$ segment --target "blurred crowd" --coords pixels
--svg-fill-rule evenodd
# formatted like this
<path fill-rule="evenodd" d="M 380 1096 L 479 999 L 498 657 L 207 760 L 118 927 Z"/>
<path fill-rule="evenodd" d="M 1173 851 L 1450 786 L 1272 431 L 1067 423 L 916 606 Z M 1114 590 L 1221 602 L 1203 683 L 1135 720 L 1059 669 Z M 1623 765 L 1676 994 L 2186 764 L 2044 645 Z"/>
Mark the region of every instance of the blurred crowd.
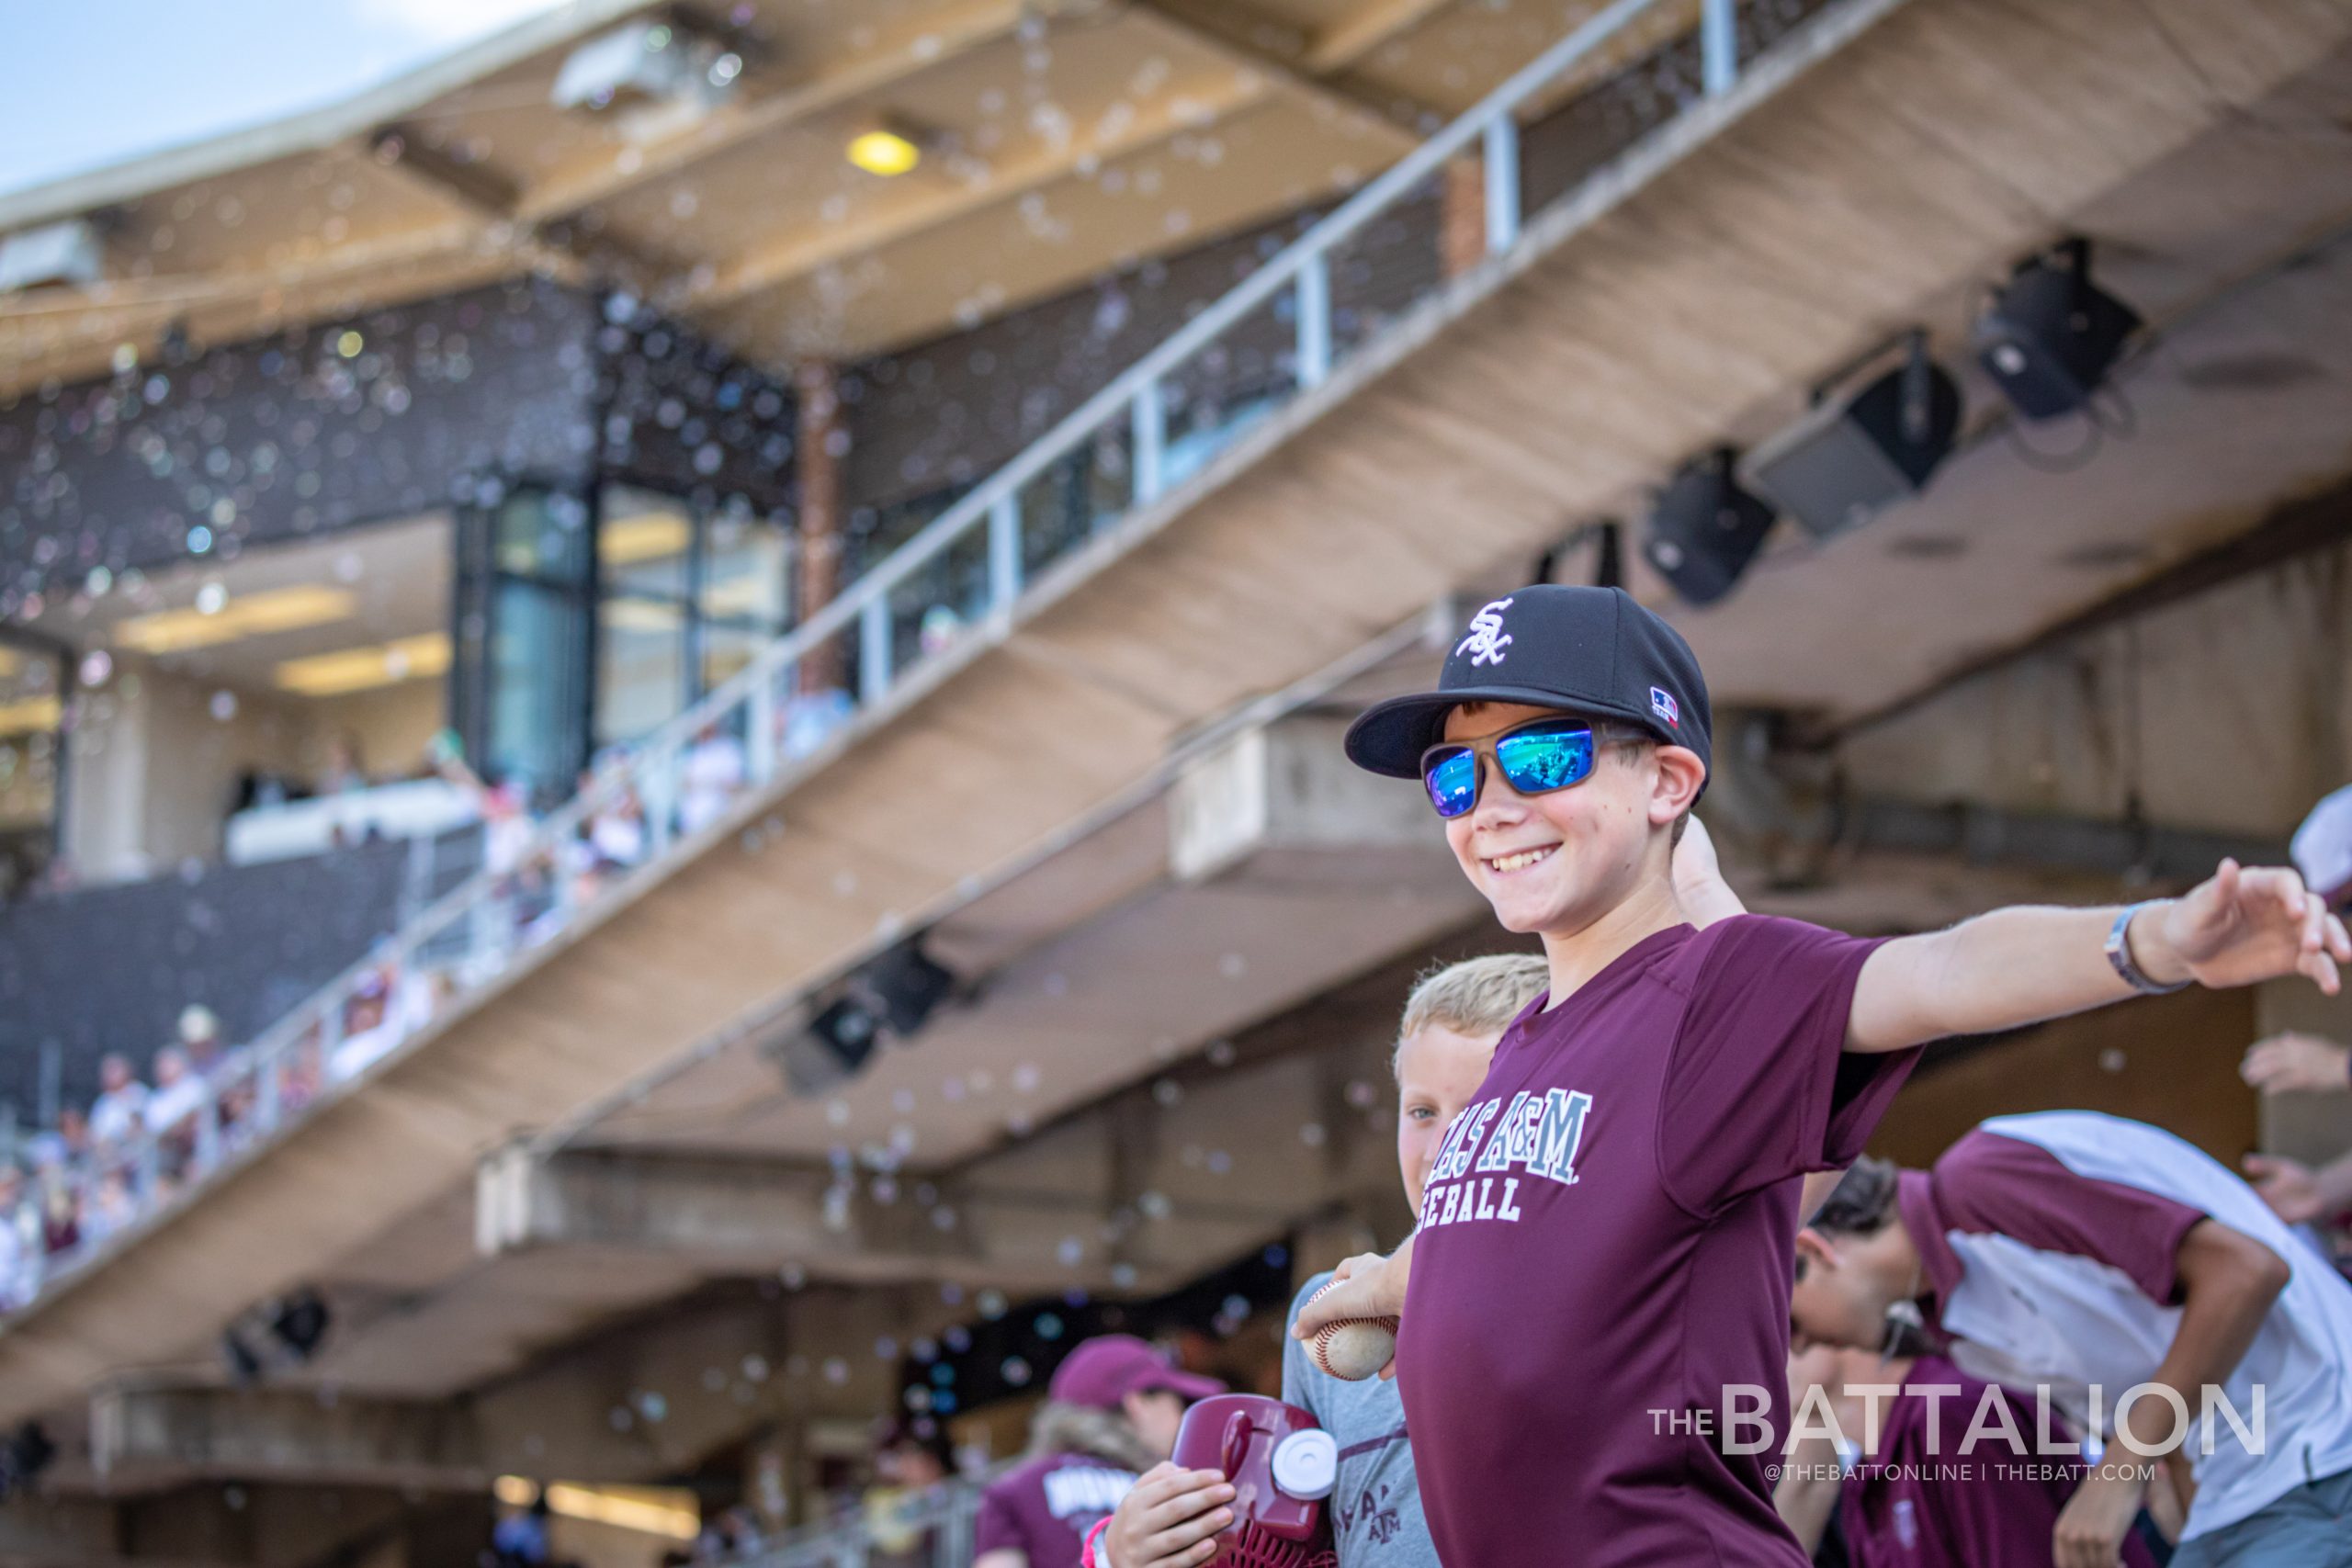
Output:
<path fill-rule="evenodd" d="M 285 1117 L 363 1073 L 448 1009 L 458 993 L 497 974 L 515 954 L 541 944 L 657 851 L 653 820 L 664 808 L 671 839 L 691 838 L 718 823 L 752 783 L 747 747 L 731 728 L 712 722 L 677 750 L 675 769 L 661 781 L 668 804 L 650 813 L 627 749 L 615 748 L 578 777 L 576 797 L 588 803 L 551 845 L 541 831 L 552 815 L 523 778 L 477 774 L 449 731 L 434 738 L 418 775 L 439 778 L 462 793 L 480 826 L 485 892 L 455 924 L 410 947 L 386 938 L 354 973 L 341 997 L 264 1062 L 252 1050 L 230 1050 L 212 1010 L 192 1003 L 180 1016 L 177 1038 L 152 1054 L 143 1075 L 131 1054 L 113 1052 L 100 1060 L 98 1094 L 85 1105 L 72 1105 L 0 1156 L 0 1312 L 25 1304 L 56 1269 L 105 1241 Z M 814 752 L 854 711 L 846 693 L 832 689 L 786 703 L 777 710 L 775 749 L 787 761 Z M 357 738 L 341 737 L 316 790 L 319 795 L 368 789 Z"/>

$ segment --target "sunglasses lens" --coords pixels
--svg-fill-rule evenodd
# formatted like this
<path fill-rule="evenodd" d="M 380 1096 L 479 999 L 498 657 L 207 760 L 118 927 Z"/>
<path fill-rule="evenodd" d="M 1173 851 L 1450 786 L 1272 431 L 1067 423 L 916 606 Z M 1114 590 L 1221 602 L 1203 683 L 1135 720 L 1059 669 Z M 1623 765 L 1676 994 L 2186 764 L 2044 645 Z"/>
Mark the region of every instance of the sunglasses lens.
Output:
<path fill-rule="evenodd" d="M 1424 783 L 1432 805 L 1442 818 L 1452 818 L 1467 812 L 1475 806 L 1477 793 L 1477 762 L 1476 753 L 1466 749 L 1432 755 L 1424 763 Z"/>
<path fill-rule="evenodd" d="M 1594 752 L 1591 730 L 1579 726 L 1538 726 L 1510 733 L 1500 739 L 1496 748 L 1499 769 L 1512 789 L 1521 795 L 1535 795 L 1560 790 L 1580 782 L 1591 773 Z"/>

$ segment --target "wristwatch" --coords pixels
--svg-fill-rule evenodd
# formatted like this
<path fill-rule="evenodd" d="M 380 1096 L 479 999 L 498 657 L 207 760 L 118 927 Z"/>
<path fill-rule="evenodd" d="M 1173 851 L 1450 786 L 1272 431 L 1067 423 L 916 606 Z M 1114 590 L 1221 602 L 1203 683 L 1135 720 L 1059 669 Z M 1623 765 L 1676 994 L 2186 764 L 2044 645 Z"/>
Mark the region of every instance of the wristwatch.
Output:
<path fill-rule="evenodd" d="M 2103 944 L 2106 957 L 2118 976 L 2139 993 L 2145 995 L 2168 994 L 2184 988 L 2192 982 L 2187 979 L 2172 984 L 2161 984 L 2153 980 L 2141 970 L 2132 957 L 2129 942 L 2129 928 L 2135 915 L 2157 900 L 2149 900 L 2127 906 L 2119 912 Z"/>

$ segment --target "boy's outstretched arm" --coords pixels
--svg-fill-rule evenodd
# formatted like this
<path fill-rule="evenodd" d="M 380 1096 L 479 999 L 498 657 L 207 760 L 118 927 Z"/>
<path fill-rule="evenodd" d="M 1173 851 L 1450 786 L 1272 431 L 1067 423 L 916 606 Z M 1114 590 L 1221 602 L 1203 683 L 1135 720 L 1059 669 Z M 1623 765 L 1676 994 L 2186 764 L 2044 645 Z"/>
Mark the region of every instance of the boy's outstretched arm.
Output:
<path fill-rule="evenodd" d="M 1945 1036 L 2010 1029 L 2127 998 L 2136 993 L 2107 960 L 2104 944 L 2120 908 L 2084 909 L 2012 907 L 1977 917 L 1941 931 L 1895 939 L 1872 952 L 1860 973 L 1850 1010 L 1846 1049 L 1865 1054 L 1898 1050 Z M 2352 937 L 2291 868 L 2244 869 L 2225 859 L 2214 875 L 2178 899 L 2153 901 L 2140 908 L 2125 935 L 2130 955 L 2141 974 L 2158 986 L 2190 982 L 2220 989 L 2301 973 L 2331 996 L 2339 990 L 2338 962 L 2352 962 Z"/>

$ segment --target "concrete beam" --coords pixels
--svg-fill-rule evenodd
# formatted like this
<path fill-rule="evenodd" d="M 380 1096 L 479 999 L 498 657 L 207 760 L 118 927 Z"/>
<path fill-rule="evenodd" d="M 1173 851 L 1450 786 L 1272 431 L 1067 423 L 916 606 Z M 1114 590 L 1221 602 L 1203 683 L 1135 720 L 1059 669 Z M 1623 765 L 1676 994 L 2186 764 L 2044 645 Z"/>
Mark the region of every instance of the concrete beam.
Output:
<path fill-rule="evenodd" d="M 522 1375 L 459 1400 L 372 1399 L 291 1386 L 247 1391 L 182 1385 L 112 1388 L 93 1399 L 90 1446 L 93 1478 L 109 1493 L 157 1506 L 174 1488 L 202 1480 L 423 1491 L 480 1492 L 504 1472 L 604 1483 L 644 1482 L 690 1470 L 747 1432 L 792 1419 L 867 1420 L 896 1399 L 899 1346 L 942 1331 L 970 1310 L 949 1304 L 935 1289 L 786 1289 L 775 1280 L 669 1309 L 658 1322 L 622 1325 L 559 1354 Z M 0 1513 L 0 1549 L 12 1540 Z"/>
<path fill-rule="evenodd" d="M 484 1487 L 497 1472 L 483 1459 L 478 1425 L 469 1412 L 450 1404 L 337 1399 L 309 1391 L 161 1388 L 110 1388 L 93 1396 L 91 1432 L 92 1468 L 101 1480 L 130 1479 L 144 1484 L 205 1476 L 271 1476 L 278 1479 L 428 1487 Z"/>
<path fill-rule="evenodd" d="M 48 1568 L 51 1565 L 118 1562 L 119 1529 L 114 1507 L 95 1499 L 52 1497 L 38 1495 L 15 1497 L 0 1507 L 0 1568 Z"/>
<path fill-rule="evenodd" d="M 488 1498 L 427 1497 L 390 1488 L 282 1485 L 240 1478 L 234 1486 L 208 1482 L 135 1495 L 70 1495 L 51 1487 L 0 1504 L 0 1568 L 318 1568 L 321 1563 L 356 1562 L 369 1546 L 406 1535 L 414 1540 L 452 1520 L 487 1531 Z M 408 1561 L 438 1563 L 469 1560 L 454 1553 Z"/>
<path fill-rule="evenodd" d="M 1014 1290 L 1172 1288 L 1198 1260 L 1193 1256 L 1162 1257 L 1145 1247 L 1121 1263 L 1097 1253 L 1091 1261 L 1074 1260 L 1065 1244 L 1074 1231 L 1091 1235 L 1114 1223 L 1113 1208 L 1068 1192 L 986 1190 L 931 1174 L 856 1168 L 842 1176 L 793 1162 L 594 1152 L 539 1154 L 518 1145 L 482 1163 L 477 1187 L 477 1247 L 488 1258 L 548 1246 L 637 1248 L 689 1256 L 717 1273 L 770 1273 L 790 1266 L 820 1279 L 871 1282 L 948 1280 Z M 1270 1204 L 1239 1212 L 1187 1217 L 1236 1252 L 1282 1227 L 1285 1211 Z"/>
<path fill-rule="evenodd" d="M 1249 885 L 1288 886 L 1354 884 L 1386 890 L 1403 874 L 1451 869 L 1451 858 L 1419 793 L 1358 769 L 1346 760 L 1340 742 L 1349 720 L 1343 717 L 1303 714 L 1242 732 L 1192 763 L 1174 782 L 1170 795 L 1170 869 L 1181 881 L 1198 883 L 1230 877 Z"/>

